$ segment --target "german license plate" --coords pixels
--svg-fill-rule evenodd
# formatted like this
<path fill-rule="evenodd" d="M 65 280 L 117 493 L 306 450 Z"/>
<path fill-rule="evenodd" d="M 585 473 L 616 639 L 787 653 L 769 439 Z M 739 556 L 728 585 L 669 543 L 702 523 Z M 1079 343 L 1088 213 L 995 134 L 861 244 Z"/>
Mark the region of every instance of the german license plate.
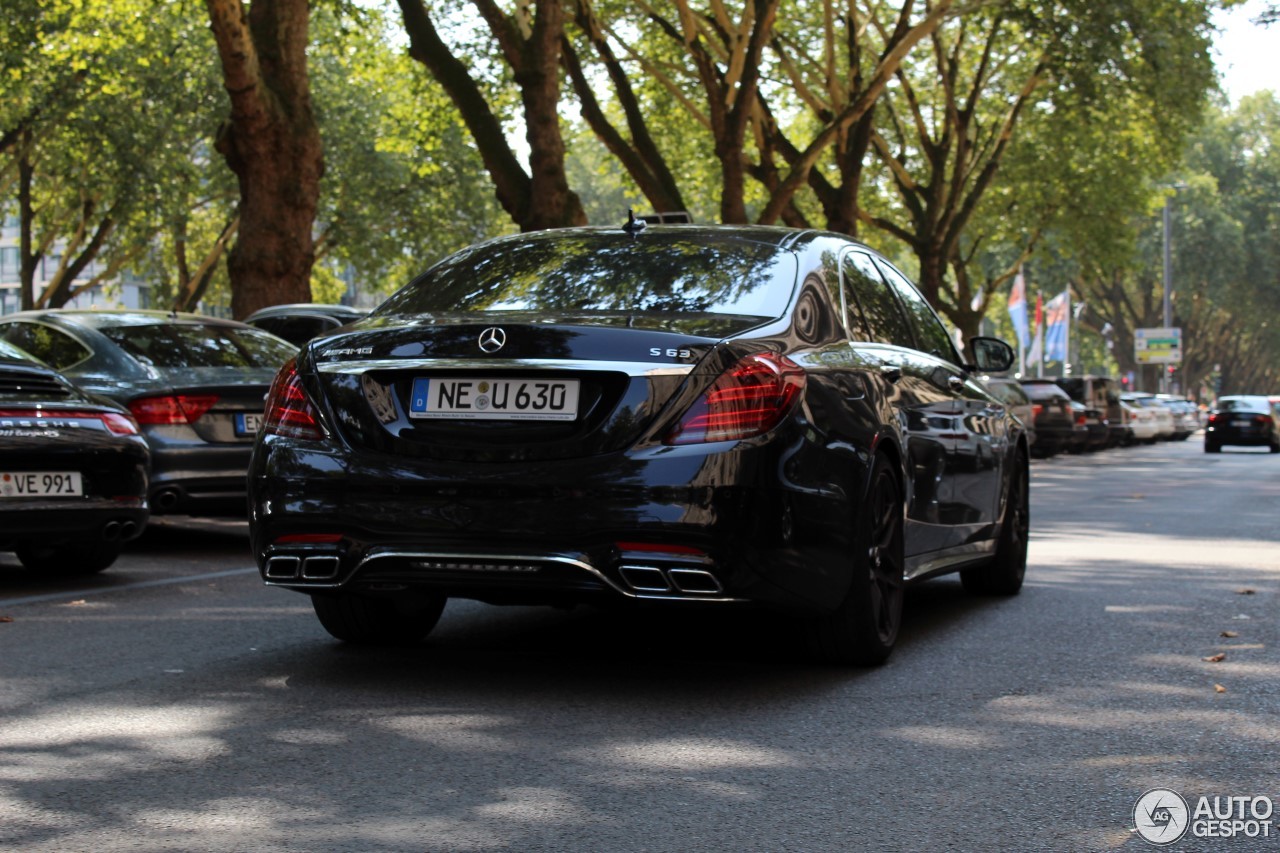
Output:
<path fill-rule="evenodd" d="M 1253 422 L 1251 418 L 1237 418 L 1233 420 L 1233 425 L 1237 427 L 1251 427 Z"/>
<path fill-rule="evenodd" d="M 77 472 L 66 472 L 38 471 L 34 472 L 8 472 L 0 473 L 0 497 L 25 497 L 80 496 L 84 494 L 81 474 Z"/>
<path fill-rule="evenodd" d="M 580 381 L 574 380 L 483 378 L 430 378 L 416 378 L 412 385 L 409 414 L 411 418 L 449 419 L 573 421 L 577 416 Z"/>
<path fill-rule="evenodd" d="M 259 413 L 236 413 L 235 418 L 235 431 L 237 436 L 249 436 L 256 435 L 259 431 L 262 425 L 263 415 Z"/>

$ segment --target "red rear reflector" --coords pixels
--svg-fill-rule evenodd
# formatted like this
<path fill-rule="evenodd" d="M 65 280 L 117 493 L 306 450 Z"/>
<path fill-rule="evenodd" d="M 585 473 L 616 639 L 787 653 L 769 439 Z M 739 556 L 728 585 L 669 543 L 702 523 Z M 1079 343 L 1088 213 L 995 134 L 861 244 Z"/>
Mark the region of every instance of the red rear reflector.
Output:
<path fill-rule="evenodd" d="M 768 432 L 786 416 L 800 396 L 805 385 L 806 375 L 801 367 L 784 356 L 768 353 L 759 353 L 744 357 L 717 378 L 710 388 L 690 407 L 680 422 L 663 440 L 671 446 L 706 442 L 744 439 Z"/>
<path fill-rule="evenodd" d="M 170 395 L 164 396 L 137 398 L 127 405 L 139 424 L 150 425 L 170 425 L 193 424 L 219 401 L 217 395 Z"/>
<path fill-rule="evenodd" d="M 309 440 L 324 440 L 325 434 L 319 422 L 316 410 L 308 398 L 297 373 L 295 360 L 291 360 L 284 365 L 275 378 L 267 398 L 263 428 L 264 433 Z"/>
<path fill-rule="evenodd" d="M 659 553 L 706 556 L 705 551 L 687 545 L 648 543 L 640 542 L 616 542 L 615 544 L 620 551 Z"/>
<path fill-rule="evenodd" d="M 278 545 L 285 544 L 329 544 L 341 542 L 343 534 L 332 533 L 304 533 L 302 534 L 290 534 L 278 537 L 272 543 Z"/>

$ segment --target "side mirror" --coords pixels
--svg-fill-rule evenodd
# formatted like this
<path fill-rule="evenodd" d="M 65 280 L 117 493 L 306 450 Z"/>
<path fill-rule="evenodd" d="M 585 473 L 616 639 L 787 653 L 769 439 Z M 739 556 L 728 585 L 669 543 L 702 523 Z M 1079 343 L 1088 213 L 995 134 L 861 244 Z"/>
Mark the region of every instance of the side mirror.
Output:
<path fill-rule="evenodd" d="M 975 337 L 968 340 L 968 348 L 973 358 L 973 365 L 978 372 L 989 373 L 1001 373 L 1010 369 L 1016 361 L 1016 355 L 1012 347 L 1001 339 L 987 337 Z"/>

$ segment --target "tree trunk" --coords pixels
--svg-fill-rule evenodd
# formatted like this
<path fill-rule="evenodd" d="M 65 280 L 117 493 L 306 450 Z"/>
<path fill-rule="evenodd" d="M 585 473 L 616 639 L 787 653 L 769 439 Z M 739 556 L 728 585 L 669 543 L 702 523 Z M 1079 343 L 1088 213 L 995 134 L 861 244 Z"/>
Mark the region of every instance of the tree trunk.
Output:
<path fill-rule="evenodd" d="M 247 15 L 241 0 L 206 0 L 222 63 L 225 85 L 231 100 L 231 116 L 218 133 L 217 148 L 238 178 L 240 194 L 240 228 L 228 258 L 233 315 L 239 319 L 260 308 L 279 303 L 311 301 L 310 277 L 314 256 L 313 229 L 323 168 L 322 146 L 311 103 L 306 59 L 309 7 L 307 0 L 253 0 Z"/>

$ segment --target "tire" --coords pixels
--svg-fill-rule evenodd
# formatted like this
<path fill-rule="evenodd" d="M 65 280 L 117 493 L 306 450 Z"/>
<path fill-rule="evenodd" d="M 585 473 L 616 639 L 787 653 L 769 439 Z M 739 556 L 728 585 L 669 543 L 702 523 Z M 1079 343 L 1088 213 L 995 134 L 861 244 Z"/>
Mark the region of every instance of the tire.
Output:
<path fill-rule="evenodd" d="M 1269 447 L 1270 452 L 1274 454 L 1276 453 L 1280 453 L 1280 443 L 1272 443 Z"/>
<path fill-rule="evenodd" d="M 811 651 L 819 659 L 831 663 L 871 666 L 883 663 L 893 650 L 901 626 L 905 580 L 904 538 L 905 510 L 902 489 L 893 468 L 883 455 L 876 455 L 867 491 L 855 521 L 852 578 L 848 593 L 835 611 L 817 616 L 807 623 L 807 639 Z"/>
<path fill-rule="evenodd" d="M 447 600 L 443 595 L 427 594 L 394 598 L 368 597 L 346 592 L 316 593 L 311 596 L 313 608 L 321 624 L 330 635 L 348 643 L 366 645 L 415 645 L 425 639 L 437 624 Z"/>
<path fill-rule="evenodd" d="M 1206 441 L 1204 447 L 1204 453 L 1221 453 L 1221 445 Z"/>
<path fill-rule="evenodd" d="M 1007 596 L 1016 595 L 1022 588 L 1026 570 L 1029 535 L 1029 467 L 1020 459 L 1012 471 L 1003 521 L 994 556 L 988 563 L 961 571 L 961 581 L 966 591 L 973 594 Z"/>
<path fill-rule="evenodd" d="M 121 545 L 117 542 L 101 542 L 87 545 L 50 545 L 26 543 L 15 548 L 16 555 L 23 566 L 29 570 L 66 576 L 81 576 L 99 573 L 112 565 L 120 555 Z"/>

